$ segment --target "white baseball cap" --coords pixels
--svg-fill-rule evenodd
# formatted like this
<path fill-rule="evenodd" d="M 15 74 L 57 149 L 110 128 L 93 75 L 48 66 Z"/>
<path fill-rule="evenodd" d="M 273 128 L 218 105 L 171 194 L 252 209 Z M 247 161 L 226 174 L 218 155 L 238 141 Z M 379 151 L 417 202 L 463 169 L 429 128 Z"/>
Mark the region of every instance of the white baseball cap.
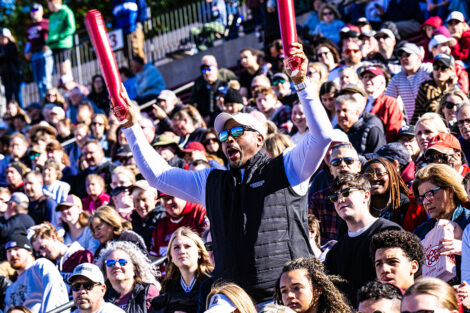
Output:
<path fill-rule="evenodd" d="M 446 20 L 446 22 L 449 22 L 451 20 L 457 20 L 461 22 L 465 22 L 465 20 L 464 16 L 461 12 L 457 11 L 454 11 L 450 13 Z"/>
<path fill-rule="evenodd" d="M 433 36 L 428 45 L 428 49 L 431 53 L 432 48 L 440 44 L 450 42 L 452 39 L 441 34 L 436 34 L 438 35 Z"/>
<path fill-rule="evenodd" d="M 243 126 L 247 126 L 252 128 L 262 135 L 264 134 L 263 128 L 261 124 L 252 114 L 246 113 L 239 113 L 232 115 L 228 113 L 224 112 L 218 115 L 215 120 L 214 124 L 215 130 L 219 133 L 224 130 L 224 127 L 227 122 L 232 119 Z"/>
<path fill-rule="evenodd" d="M 90 263 L 83 263 L 74 268 L 73 272 L 69 279 L 69 283 L 72 283 L 74 279 L 80 276 L 84 277 L 88 279 L 93 282 L 97 283 L 104 284 L 105 282 L 103 274 L 98 266 L 94 264 Z"/>
<path fill-rule="evenodd" d="M 236 310 L 237 309 L 229 298 L 223 294 L 216 294 L 211 297 L 210 302 L 208 308 L 204 313 L 230 313 Z"/>

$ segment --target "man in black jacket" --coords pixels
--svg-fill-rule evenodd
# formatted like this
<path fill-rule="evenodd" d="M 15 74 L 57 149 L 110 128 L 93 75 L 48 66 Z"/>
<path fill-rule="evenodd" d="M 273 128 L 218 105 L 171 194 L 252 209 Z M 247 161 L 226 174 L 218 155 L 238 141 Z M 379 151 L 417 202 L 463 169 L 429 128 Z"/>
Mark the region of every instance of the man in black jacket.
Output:
<path fill-rule="evenodd" d="M 307 198 L 308 180 L 320 164 L 335 132 L 318 97 L 318 86 L 310 82 L 306 75 L 308 61 L 299 44 L 294 44 L 291 53 L 302 61 L 298 74 L 292 76 L 309 125 L 309 130 L 301 142 L 274 159 L 266 158 L 263 148 L 264 134 L 263 127 L 255 117 L 247 112 L 234 115 L 223 113 L 217 116 L 214 124 L 230 167 L 230 170 L 206 169 L 195 171 L 187 171 L 169 166 L 144 139 L 143 134 L 137 123 L 135 114 L 131 107 L 125 125 L 124 132 L 134 155 L 137 164 L 143 175 L 153 187 L 164 193 L 205 206 L 210 220 L 216 268 L 212 274 L 215 280 L 221 278 L 233 281 L 241 286 L 259 303 L 272 299 L 273 287 L 285 262 L 301 257 L 312 256 L 307 225 Z M 131 102 L 127 98 L 127 104 L 131 106 Z"/>
<path fill-rule="evenodd" d="M 11 196 L 7 204 L 7 209 L 3 217 L 0 218 L 0 244 L 3 246 L 5 243 L 8 236 L 17 232 L 24 232 L 30 227 L 35 225 L 34 221 L 28 214 L 29 199 L 24 193 L 18 192 L 14 192 Z"/>

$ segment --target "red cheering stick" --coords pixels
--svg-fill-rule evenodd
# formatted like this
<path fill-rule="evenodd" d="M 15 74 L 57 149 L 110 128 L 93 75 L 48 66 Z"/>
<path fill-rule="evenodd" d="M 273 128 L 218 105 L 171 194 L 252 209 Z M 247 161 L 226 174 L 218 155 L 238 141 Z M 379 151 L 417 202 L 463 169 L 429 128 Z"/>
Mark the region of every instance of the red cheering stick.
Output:
<path fill-rule="evenodd" d="M 287 60 L 286 65 L 292 72 L 291 76 L 294 76 L 298 73 L 301 61 L 298 57 L 292 57 L 290 51 L 293 43 L 297 42 L 297 35 L 295 17 L 295 13 L 293 0 L 277 0 L 278 11 L 284 54 Z"/>
<path fill-rule="evenodd" d="M 125 90 L 121 81 L 116 61 L 112 50 L 110 44 L 102 15 L 99 11 L 94 9 L 87 12 L 85 19 L 85 23 L 100 64 L 104 77 L 107 88 L 112 100 L 112 104 L 111 107 L 115 115 L 121 123 L 125 123 L 128 110 L 127 106 L 120 94 Z"/>

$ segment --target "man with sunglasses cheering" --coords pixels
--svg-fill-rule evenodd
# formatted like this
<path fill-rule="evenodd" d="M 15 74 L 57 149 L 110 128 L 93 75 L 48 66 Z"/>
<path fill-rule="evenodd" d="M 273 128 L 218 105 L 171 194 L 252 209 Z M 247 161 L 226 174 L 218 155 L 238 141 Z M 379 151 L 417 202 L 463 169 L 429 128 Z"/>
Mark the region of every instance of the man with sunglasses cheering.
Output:
<path fill-rule="evenodd" d="M 357 174 L 346 174 L 336 177 L 331 188 L 332 193 L 329 198 L 333 202 L 337 213 L 346 223 L 348 232 L 332 248 L 326 257 L 325 265 L 329 273 L 335 275 L 339 275 L 349 282 L 343 285 L 342 290 L 348 299 L 352 301 L 356 299 L 356 294 L 360 287 L 370 281 L 375 280 L 376 276 L 374 262 L 369 252 L 370 243 L 373 235 L 388 230 L 403 230 L 400 226 L 393 222 L 382 218 L 376 218 L 372 216 L 369 210 L 371 193 L 370 194 L 371 186 L 369 182 L 363 175 Z M 358 303 L 352 303 L 355 308 Z"/>
<path fill-rule="evenodd" d="M 234 115 L 222 113 L 215 119 L 215 128 L 218 132 L 224 153 L 228 160 L 229 170 L 206 169 L 198 171 L 186 171 L 170 167 L 152 148 L 145 140 L 142 132 L 136 121 L 136 116 L 130 106 L 124 131 L 132 149 L 137 165 L 148 182 L 160 191 L 194 203 L 199 203 L 206 207 L 211 227 L 215 257 L 216 268 L 212 274 L 214 281 L 220 278 L 228 279 L 240 285 L 259 303 L 272 299 L 274 284 L 285 262 L 301 257 L 312 256 L 307 226 L 307 200 L 308 180 L 319 166 L 335 132 L 318 97 L 318 87 L 306 78 L 308 60 L 303 52 L 300 44 L 294 42 L 290 53 L 301 61 L 298 73 L 292 78 L 303 106 L 309 130 L 301 142 L 274 159 L 267 158 L 262 148 L 265 135 L 263 127 L 253 115 L 242 113 Z"/>
<path fill-rule="evenodd" d="M 115 305 L 104 301 L 104 297 L 107 288 L 105 284 L 104 277 L 98 266 L 90 263 L 83 263 L 75 268 L 72 275 L 69 280 L 73 296 L 74 305 L 78 308 L 72 313 L 125 313 L 122 309 Z M 107 260 L 111 262 L 116 260 Z"/>

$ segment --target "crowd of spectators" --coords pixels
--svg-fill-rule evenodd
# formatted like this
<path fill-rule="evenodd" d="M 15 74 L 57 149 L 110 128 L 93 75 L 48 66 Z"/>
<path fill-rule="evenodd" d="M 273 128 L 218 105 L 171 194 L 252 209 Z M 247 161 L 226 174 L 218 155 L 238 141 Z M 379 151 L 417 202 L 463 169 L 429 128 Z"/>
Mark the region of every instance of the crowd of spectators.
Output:
<path fill-rule="evenodd" d="M 74 81 L 70 65 L 70 39 L 76 27 L 72 11 L 60 0 L 49 0 L 49 22 L 40 3 L 32 4 L 26 56 L 31 61 L 41 99 L 40 103 L 22 103 L 19 93 L 20 71 L 15 62 L 18 52 L 11 31 L 3 27 L 0 34 L 0 74 L 8 103 L 0 124 L 0 293 L 0 311 L 45 313 L 72 300 L 76 312 L 247 312 L 366 312 L 470 312 L 470 152 L 469 50 L 470 46 L 469 9 L 464 1 L 381 1 L 351 2 L 314 0 L 306 24 L 297 26 L 300 40 L 288 51 L 301 59 L 299 74 L 285 68 L 282 40 L 266 41 L 264 51 L 248 47 L 241 50 L 233 68 L 222 68 L 215 55 L 205 54 L 196 65 L 201 69 L 186 103 L 168 89 L 157 67 L 145 58 L 141 22 L 147 18 L 145 1 L 113 1 L 114 26 L 125 29 L 129 66 L 119 68 L 127 94 L 122 95 L 129 109 L 127 121 L 121 125 L 113 114 L 103 77 L 97 73 L 86 86 Z M 276 1 L 250 1 L 246 4 L 266 22 L 276 10 Z M 451 272 L 437 277 L 424 269 L 437 257 L 446 259 Z M 61 75 L 59 87 L 50 85 L 54 63 Z M 213 0 L 206 3 L 228 13 L 233 6 Z M 425 246 L 432 236 L 439 236 L 432 250 Z M 154 99 L 156 103 L 142 111 L 140 106 Z M 450 234 L 438 235 L 438 229 L 451 229 Z"/>

